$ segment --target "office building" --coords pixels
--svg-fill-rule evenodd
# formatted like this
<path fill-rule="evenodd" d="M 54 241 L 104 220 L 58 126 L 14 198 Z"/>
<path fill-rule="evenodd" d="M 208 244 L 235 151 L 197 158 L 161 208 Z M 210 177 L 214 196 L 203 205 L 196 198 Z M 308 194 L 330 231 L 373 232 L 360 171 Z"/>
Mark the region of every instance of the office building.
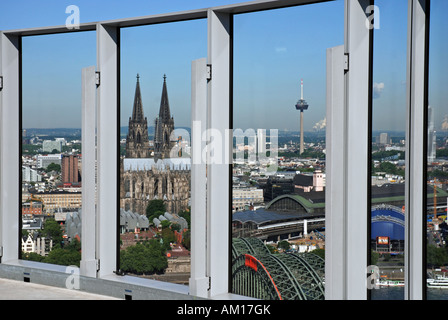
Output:
<path fill-rule="evenodd" d="M 38 155 L 37 158 L 37 163 L 39 168 L 43 168 L 45 169 L 47 168 L 49 164 L 53 163 L 56 164 L 61 165 L 62 154 L 52 154 L 50 155 Z"/>
<path fill-rule="evenodd" d="M 54 152 L 61 152 L 62 150 L 62 142 L 59 140 L 44 140 L 42 146 L 43 152 L 53 153 Z"/>
<path fill-rule="evenodd" d="M 78 166 L 78 156 L 74 155 L 63 155 L 62 158 L 61 163 L 61 167 L 62 183 L 67 184 L 72 184 L 80 182 L 80 178 Z"/>

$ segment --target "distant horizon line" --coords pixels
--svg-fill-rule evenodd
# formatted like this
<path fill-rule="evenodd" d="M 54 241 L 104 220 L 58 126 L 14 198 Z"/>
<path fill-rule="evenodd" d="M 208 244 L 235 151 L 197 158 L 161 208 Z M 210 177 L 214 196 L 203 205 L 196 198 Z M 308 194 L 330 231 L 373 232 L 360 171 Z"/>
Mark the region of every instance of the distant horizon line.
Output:
<path fill-rule="evenodd" d="M 42 128 L 32 127 L 28 127 L 26 128 L 22 128 L 22 130 L 51 130 L 58 129 L 77 130 L 81 130 L 81 128 L 79 127 L 50 127 Z M 390 130 L 384 129 L 386 130 L 374 130 L 373 132 L 385 133 L 390 132 L 401 133 L 405 133 L 405 130 Z M 268 128 L 256 128 L 259 129 L 274 130 L 276 129 L 280 131 L 285 131 L 300 132 L 300 129 L 293 129 L 295 130 L 288 129 Z M 236 129 L 246 130 L 249 129 L 255 129 L 251 127 L 249 128 L 233 128 Z M 321 130 L 308 130 L 308 132 L 326 131 L 323 129 Z M 176 128 L 188 128 L 192 129 L 188 126 L 180 126 Z M 120 128 L 128 128 L 129 126 L 127 125 L 125 126 L 120 126 Z M 147 126 L 150 127 L 156 127 L 154 126 Z"/>

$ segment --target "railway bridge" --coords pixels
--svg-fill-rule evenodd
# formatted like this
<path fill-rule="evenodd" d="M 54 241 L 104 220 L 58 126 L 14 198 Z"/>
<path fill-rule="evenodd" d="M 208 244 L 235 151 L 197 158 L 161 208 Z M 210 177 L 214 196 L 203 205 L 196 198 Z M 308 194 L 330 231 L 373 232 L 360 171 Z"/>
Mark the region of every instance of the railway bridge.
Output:
<path fill-rule="evenodd" d="M 269 250 L 260 239 L 254 238 L 234 238 L 232 242 L 232 284 L 234 293 L 255 298 L 267 300 L 324 300 L 324 259 L 312 253 L 287 253 L 271 254 Z"/>

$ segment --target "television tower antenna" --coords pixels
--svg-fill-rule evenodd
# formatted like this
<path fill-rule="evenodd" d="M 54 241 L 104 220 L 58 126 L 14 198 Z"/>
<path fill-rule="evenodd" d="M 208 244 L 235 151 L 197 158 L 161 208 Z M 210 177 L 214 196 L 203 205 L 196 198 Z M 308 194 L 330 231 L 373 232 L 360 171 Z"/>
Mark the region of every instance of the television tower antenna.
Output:
<path fill-rule="evenodd" d="M 301 79 L 301 97 L 299 101 L 298 101 L 295 106 L 297 108 L 295 109 L 300 111 L 300 153 L 301 155 L 304 151 L 304 142 L 303 123 L 303 112 L 308 109 L 309 105 L 307 103 L 304 99 L 303 94 L 303 79 Z"/>

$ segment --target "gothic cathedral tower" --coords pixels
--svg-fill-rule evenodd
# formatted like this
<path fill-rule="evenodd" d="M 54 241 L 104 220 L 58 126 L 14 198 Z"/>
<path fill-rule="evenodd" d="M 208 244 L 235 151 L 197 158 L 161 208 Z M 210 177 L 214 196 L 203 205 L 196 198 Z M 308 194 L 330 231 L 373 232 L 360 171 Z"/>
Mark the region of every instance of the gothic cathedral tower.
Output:
<path fill-rule="evenodd" d="M 126 140 L 126 158 L 150 158 L 149 142 L 147 122 L 147 118 L 144 117 L 141 93 L 140 91 L 139 76 L 137 73 L 137 80 L 134 101 L 132 116 L 129 119 L 129 125 L 128 134 Z"/>
<path fill-rule="evenodd" d="M 154 145 L 154 157 L 156 161 L 159 159 L 170 158 L 170 152 L 175 145 L 175 141 L 171 141 L 171 134 L 174 130 L 174 120 L 171 116 L 166 83 L 166 75 L 164 75 L 164 79 L 161 100 L 160 106 L 159 115 L 155 122 Z"/>

